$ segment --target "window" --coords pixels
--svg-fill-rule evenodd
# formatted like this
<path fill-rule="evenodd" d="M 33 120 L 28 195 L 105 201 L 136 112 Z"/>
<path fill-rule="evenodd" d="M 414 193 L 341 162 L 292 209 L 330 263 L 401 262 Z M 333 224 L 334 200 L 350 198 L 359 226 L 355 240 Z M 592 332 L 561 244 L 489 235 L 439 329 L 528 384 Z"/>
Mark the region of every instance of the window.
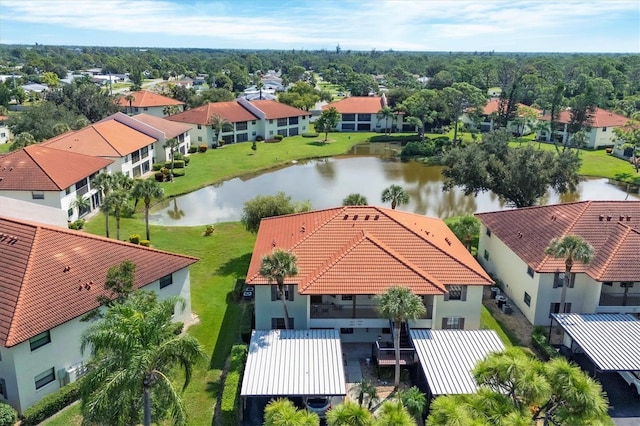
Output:
<path fill-rule="evenodd" d="M 447 292 L 444 298 L 445 301 L 450 300 L 456 300 L 465 301 L 466 297 L 467 287 L 460 285 L 446 285 Z"/>
<path fill-rule="evenodd" d="M 253 131 L 252 134 L 252 136 L 256 136 L 257 132 L 255 131 Z"/>
<path fill-rule="evenodd" d="M 342 120 L 343 122 L 346 121 L 352 122 L 355 121 L 355 114 L 342 114 Z"/>
<path fill-rule="evenodd" d="M 274 329 L 285 329 L 285 323 L 284 318 L 272 318 L 271 321 L 271 328 Z M 289 329 L 293 329 L 294 327 L 294 320 L 293 318 L 289 318 Z"/>
<path fill-rule="evenodd" d="M 71 187 L 67 187 L 65 190 L 65 194 L 68 195 L 71 193 Z"/>
<path fill-rule="evenodd" d="M 289 129 L 289 136 L 293 136 L 298 135 L 298 128 L 293 128 Z"/>
<path fill-rule="evenodd" d="M 255 125 L 256 123 L 256 121 L 254 120 L 252 120 L 252 125 Z"/>
<path fill-rule="evenodd" d="M 144 107 L 143 109 L 144 111 L 148 111 L 148 107 Z"/>
<path fill-rule="evenodd" d="M 53 367 L 39 374 L 34 378 L 36 390 L 41 388 L 54 381 L 55 381 L 55 372 Z"/>
<path fill-rule="evenodd" d="M 197 127 L 197 129 L 202 129 L 202 128 L 201 124 L 198 124 Z"/>
<path fill-rule="evenodd" d="M 8 396 L 6 387 L 6 383 L 4 379 L 0 378 L 0 397 L 2 397 L 4 399 L 8 399 Z"/>
<path fill-rule="evenodd" d="M 198 142 L 202 142 L 202 136 L 198 136 L 197 138 Z"/>
<path fill-rule="evenodd" d="M 297 125 L 299 121 L 299 118 L 297 117 L 290 117 L 289 120 L 289 125 Z"/>
<path fill-rule="evenodd" d="M 269 122 L 269 124 L 273 124 L 273 119 L 270 119 Z"/>
<path fill-rule="evenodd" d="M 352 328 L 340 328 L 340 333 L 343 334 L 354 334 L 354 329 Z"/>
<path fill-rule="evenodd" d="M 607 130 L 607 127 L 603 127 L 602 130 L 604 132 L 608 131 Z"/>
<path fill-rule="evenodd" d="M 371 120 L 371 114 L 358 114 L 358 121 L 370 122 Z"/>
<path fill-rule="evenodd" d="M 30 339 L 29 342 L 31 351 L 33 351 L 51 342 L 50 332 L 49 331 L 45 331 L 45 332 L 39 334 Z"/>
<path fill-rule="evenodd" d="M 531 299 L 530 295 L 526 292 L 524 294 L 524 303 L 528 306 L 530 306 L 531 300 Z"/>
<path fill-rule="evenodd" d="M 247 130 L 248 124 L 245 120 L 244 122 L 237 122 L 236 125 L 236 131 L 245 130 Z"/>
<path fill-rule="evenodd" d="M 280 118 L 278 119 L 277 120 L 277 125 L 278 127 L 282 127 L 287 126 L 287 118 Z"/>
<path fill-rule="evenodd" d="M 293 289 L 291 285 L 284 285 L 285 299 L 289 301 L 293 301 L 294 299 L 294 295 L 295 291 Z M 279 301 L 280 299 L 280 293 L 278 287 L 278 285 L 271 285 L 271 301 Z"/>
<path fill-rule="evenodd" d="M 529 265 L 527 268 L 527 274 L 531 277 L 533 278 L 534 276 L 534 271 Z"/>
<path fill-rule="evenodd" d="M 353 296 L 351 295 L 342 295 L 341 298 L 341 300 L 346 301 L 351 301 L 353 300 Z"/>
<path fill-rule="evenodd" d="M 149 147 L 147 146 L 146 146 L 141 149 L 140 154 L 141 158 L 146 158 L 148 155 L 149 151 Z"/>
<path fill-rule="evenodd" d="M 560 303 L 551 303 L 550 306 L 549 318 L 551 318 L 551 315 L 560 313 Z M 565 313 L 570 313 L 571 311 L 571 303 L 565 303 Z"/>
<path fill-rule="evenodd" d="M 39 191 L 32 191 L 32 199 L 43 199 L 45 198 L 44 193 L 45 192 Z"/>
<path fill-rule="evenodd" d="M 279 135 L 282 135 L 284 137 L 288 136 L 288 134 L 287 129 L 278 129 L 277 131 Z"/>
<path fill-rule="evenodd" d="M 237 135 L 237 142 L 244 142 L 248 141 L 248 134 L 246 133 L 242 133 Z"/>
<path fill-rule="evenodd" d="M 139 165 L 133 168 L 133 177 L 136 178 L 140 176 L 141 174 L 141 169 Z"/>
<path fill-rule="evenodd" d="M 132 153 L 132 162 L 135 163 L 139 161 L 140 159 L 140 152 L 138 151 L 136 151 Z"/>
<path fill-rule="evenodd" d="M 233 133 L 232 135 L 226 135 L 222 137 L 222 141 L 223 140 L 225 144 L 231 144 L 235 142 Z"/>
<path fill-rule="evenodd" d="M 67 214 L 68 212 L 68 216 L 70 219 L 73 215 L 73 209 L 68 209 Z"/>
<path fill-rule="evenodd" d="M 488 261 L 490 256 L 489 257 L 489 253 L 485 248 L 484 252 L 484 256 L 483 254 L 484 259 Z"/>
<path fill-rule="evenodd" d="M 565 272 L 556 272 L 554 276 L 554 281 L 553 288 L 563 287 L 565 280 Z M 569 282 L 569 287 L 567 288 L 573 288 L 575 283 L 575 273 L 572 273 Z"/>
<path fill-rule="evenodd" d="M 609 286 L 611 287 L 613 286 L 613 282 L 609 281 L 601 283 L 605 286 Z"/>
<path fill-rule="evenodd" d="M 345 131 L 351 131 L 355 130 L 355 123 L 343 123 L 342 126 L 342 130 Z"/>
<path fill-rule="evenodd" d="M 491 237 L 492 233 L 490 229 L 488 227 L 486 230 L 486 235 L 489 237 Z"/>
<path fill-rule="evenodd" d="M 273 135 L 274 134 L 273 130 L 270 130 L 269 133 L 269 135 Z"/>
<path fill-rule="evenodd" d="M 456 317 L 446 317 L 442 319 L 442 329 L 458 330 L 462 330 L 464 327 L 464 318 Z"/>
<path fill-rule="evenodd" d="M 145 162 L 141 164 L 143 174 L 149 172 L 150 168 L 150 162 L 148 161 Z"/>
<path fill-rule="evenodd" d="M 310 299 L 311 304 L 322 304 L 323 300 L 322 295 L 312 295 L 311 294 Z"/>
<path fill-rule="evenodd" d="M 173 283 L 172 276 L 172 274 L 170 274 L 160 278 L 159 283 L 161 289 L 170 285 Z"/>

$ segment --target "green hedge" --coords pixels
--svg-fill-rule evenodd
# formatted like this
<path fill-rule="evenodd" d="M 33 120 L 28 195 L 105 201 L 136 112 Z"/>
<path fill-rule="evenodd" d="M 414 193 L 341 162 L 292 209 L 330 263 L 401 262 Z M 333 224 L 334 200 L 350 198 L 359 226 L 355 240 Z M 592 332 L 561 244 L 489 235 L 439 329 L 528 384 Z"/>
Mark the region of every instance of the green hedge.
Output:
<path fill-rule="evenodd" d="M 536 326 L 533 331 L 532 336 L 532 345 L 543 359 L 547 361 L 553 358 L 561 356 L 557 350 L 547 342 L 547 337 L 545 334 L 545 328 L 538 326 Z"/>
<path fill-rule="evenodd" d="M 63 387 L 57 391 L 44 397 L 37 403 L 23 412 L 21 426 L 32 426 L 37 425 L 69 405 L 79 398 L 79 392 L 80 380 Z"/>
<path fill-rule="evenodd" d="M 173 172 L 173 176 L 176 177 L 181 177 L 185 175 L 185 170 L 183 169 L 174 169 Z"/>
<path fill-rule="evenodd" d="M 178 169 L 186 167 L 185 166 L 185 161 L 183 160 L 174 160 L 173 165 L 174 169 Z M 165 167 L 170 169 L 171 167 L 171 161 L 167 161 L 164 166 Z"/>
<path fill-rule="evenodd" d="M 371 142 L 392 142 L 405 144 L 409 142 L 417 142 L 421 141 L 421 137 L 417 134 L 405 135 L 386 135 L 378 135 L 370 137 L 369 140 Z"/>
<path fill-rule="evenodd" d="M 83 219 L 79 219 L 69 224 L 68 225 L 69 228 L 75 230 L 82 230 L 85 224 L 85 220 Z"/>
<path fill-rule="evenodd" d="M 244 304 L 244 309 L 242 313 L 240 325 L 240 330 L 241 338 L 244 343 L 250 343 L 251 334 L 253 326 L 254 307 L 254 303 Z"/>
<path fill-rule="evenodd" d="M 229 369 L 225 380 L 222 394 L 221 407 L 222 425 L 237 426 L 240 422 L 240 411 L 241 407 L 239 394 L 245 362 L 247 357 L 247 345 L 234 345 L 231 350 L 231 357 Z"/>
<path fill-rule="evenodd" d="M 17 411 L 7 404 L 0 402 L 0 426 L 13 426 L 17 419 Z"/>
<path fill-rule="evenodd" d="M 152 167 L 153 171 L 160 171 L 164 165 L 160 163 L 154 163 Z"/>
<path fill-rule="evenodd" d="M 189 152 L 191 154 L 196 153 L 198 151 L 198 147 L 194 145 L 192 145 L 191 147 L 190 145 Z"/>
<path fill-rule="evenodd" d="M 305 138 L 316 138 L 320 135 L 318 133 L 314 132 L 309 132 L 305 133 L 302 133 L 302 137 Z"/>
<path fill-rule="evenodd" d="M 282 141 L 284 137 L 283 135 L 277 134 L 274 137 L 274 139 L 278 141 Z"/>

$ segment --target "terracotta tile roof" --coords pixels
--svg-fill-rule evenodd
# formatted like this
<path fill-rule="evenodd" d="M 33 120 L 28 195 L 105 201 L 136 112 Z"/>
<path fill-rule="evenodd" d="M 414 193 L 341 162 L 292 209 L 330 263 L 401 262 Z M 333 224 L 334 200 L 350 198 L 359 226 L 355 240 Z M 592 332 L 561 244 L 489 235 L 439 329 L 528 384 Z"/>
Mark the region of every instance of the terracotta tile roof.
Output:
<path fill-rule="evenodd" d="M 107 119 L 88 126 L 75 132 L 69 132 L 54 138 L 48 140 L 42 143 L 45 146 L 71 152 L 99 157 L 124 157 L 129 154 L 153 143 L 157 140 L 114 119 Z"/>
<path fill-rule="evenodd" d="M 0 190 L 25 191 L 58 191 L 63 190 L 77 182 L 103 169 L 113 162 L 112 160 L 89 156 L 61 150 L 36 144 L 21 149 L 0 157 Z"/>
<path fill-rule="evenodd" d="M 599 108 L 596 108 L 591 118 L 591 128 L 614 127 L 621 127 L 626 125 L 630 120 L 628 117 Z M 569 123 L 571 120 L 570 110 L 564 110 L 559 113 L 557 122 L 565 124 Z M 539 119 L 545 121 L 550 121 L 550 115 L 545 115 Z"/>
<path fill-rule="evenodd" d="M 58 227 L 0 217 L 0 280 L 0 345 L 10 347 L 86 313 L 97 307 L 96 297 L 101 294 L 108 295 L 104 291 L 104 283 L 108 269 L 128 259 L 137 264 L 135 288 L 140 288 L 196 262 L 196 258 L 174 254 Z"/>
<path fill-rule="evenodd" d="M 488 101 L 483 110 L 483 115 L 490 115 L 494 113 L 498 113 L 499 109 L 500 101 L 499 99 L 492 99 Z M 537 111 L 541 115 L 542 111 L 524 104 L 518 102 L 517 107 L 531 109 Z"/>
<path fill-rule="evenodd" d="M 382 97 L 358 97 L 354 96 L 345 98 L 339 101 L 333 102 L 324 106 L 323 109 L 327 109 L 334 106 L 341 114 L 360 113 L 364 113 L 377 114 L 384 106 Z"/>
<path fill-rule="evenodd" d="M 166 119 L 142 113 L 136 115 L 131 118 L 153 127 L 165 133 L 167 139 L 173 138 L 191 130 L 192 126 L 168 120 Z"/>
<path fill-rule="evenodd" d="M 640 239 L 638 235 L 640 228 L 640 201 L 585 201 L 572 203 L 543 206 L 476 214 L 479 220 L 498 238 L 526 263 L 537 272 L 552 272 L 564 270 L 564 260 L 553 258 L 544 254 L 544 250 L 553 238 L 560 238 L 566 235 L 578 235 L 590 243 L 595 249 L 595 257 L 589 265 L 575 263 L 572 269 L 576 272 L 584 272 L 596 280 L 611 281 L 637 280 L 640 275 L 640 263 L 633 261 L 628 263 L 628 256 L 637 259 L 640 252 Z"/>
<path fill-rule="evenodd" d="M 131 94 L 134 98 L 131 103 L 131 107 L 158 107 L 170 105 L 183 105 L 186 103 L 171 98 L 148 91 L 142 90 L 143 91 L 132 92 L 118 98 L 115 100 L 121 107 L 130 107 L 129 101 L 125 97 Z"/>
<path fill-rule="evenodd" d="M 262 219 L 247 276 L 247 282 L 258 285 L 268 283 L 258 272 L 262 257 L 277 247 L 294 253 L 298 259 L 299 274 L 287 281 L 299 285 L 298 291 L 302 294 L 380 294 L 393 284 L 410 287 L 416 294 L 443 294 L 445 284 L 486 285 L 493 282 L 471 255 L 441 220 L 399 211 L 370 206 L 350 206 L 291 215 Z"/>
<path fill-rule="evenodd" d="M 273 119 L 293 117 L 302 117 L 312 115 L 308 112 L 273 100 L 255 100 L 250 102 L 250 103 L 265 113 L 265 119 Z"/>
<path fill-rule="evenodd" d="M 211 116 L 217 114 L 232 123 L 256 120 L 258 118 L 251 113 L 236 101 L 221 102 L 210 103 L 165 118 L 168 120 L 185 123 L 207 125 Z"/>

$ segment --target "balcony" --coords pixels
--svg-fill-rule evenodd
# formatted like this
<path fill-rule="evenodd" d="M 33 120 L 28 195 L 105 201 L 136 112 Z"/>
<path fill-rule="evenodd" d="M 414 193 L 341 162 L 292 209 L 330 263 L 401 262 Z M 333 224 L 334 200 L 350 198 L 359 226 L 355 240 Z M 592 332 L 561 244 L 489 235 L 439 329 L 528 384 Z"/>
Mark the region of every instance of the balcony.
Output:
<path fill-rule="evenodd" d="M 381 318 L 378 312 L 375 304 L 357 304 L 354 313 L 353 304 L 322 303 L 320 304 L 312 304 L 310 308 L 310 319 L 377 319 Z M 427 312 L 425 319 L 432 319 L 433 309 L 433 305 L 425 305 Z"/>
<path fill-rule="evenodd" d="M 78 195 L 82 195 L 86 194 L 89 190 L 89 189 L 88 185 L 85 185 L 78 188 L 76 188 L 76 194 Z"/>
<path fill-rule="evenodd" d="M 636 307 L 640 307 L 640 293 L 636 292 L 630 292 L 625 295 L 624 293 L 602 293 L 600 297 L 599 306 L 621 306 Z"/>

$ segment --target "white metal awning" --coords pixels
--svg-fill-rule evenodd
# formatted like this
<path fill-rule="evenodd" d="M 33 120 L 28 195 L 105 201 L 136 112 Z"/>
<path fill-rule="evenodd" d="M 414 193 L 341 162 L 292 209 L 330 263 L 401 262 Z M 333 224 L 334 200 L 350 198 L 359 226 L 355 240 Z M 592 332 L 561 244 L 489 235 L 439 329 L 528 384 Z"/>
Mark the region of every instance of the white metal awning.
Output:
<path fill-rule="evenodd" d="M 346 392 L 343 358 L 339 334 L 337 330 L 322 329 L 324 330 L 253 330 L 241 390 L 241 396 L 344 396 Z"/>
<path fill-rule="evenodd" d="M 477 362 L 484 359 L 490 353 L 503 351 L 505 347 L 498 335 L 492 330 L 445 330 L 411 329 L 410 334 L 432 395 L 470 394 L 475 392 L 478 386 L 471 373 Z"/>
<path fill-rule="evenodd" d="M 554 318 L 565 331 L 593 362 L 600 371 L 625 371 L 640 370 L 640 322 L 631 315 L 627 314 L 553 314 Z"/>

